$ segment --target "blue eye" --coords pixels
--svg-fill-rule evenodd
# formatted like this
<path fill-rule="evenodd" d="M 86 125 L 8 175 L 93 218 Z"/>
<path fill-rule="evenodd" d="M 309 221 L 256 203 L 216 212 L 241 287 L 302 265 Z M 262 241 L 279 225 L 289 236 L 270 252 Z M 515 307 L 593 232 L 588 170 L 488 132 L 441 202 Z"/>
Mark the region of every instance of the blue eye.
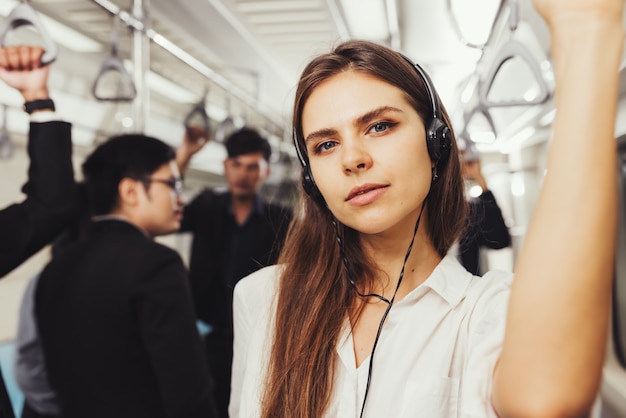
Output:
<path fill-rule="evenodd" d="M 321 152 L 327 151 L 335 147 L 336 145 L 337 144 L 333 141 L 325 141 L 320 144 L 314 148 L 314 153 L 317 154 Z"/>
<path fill-rule="evenodd" d="M 386 131 L 396 125 L 398 123 L 384 121 L 386 122 L 377 122 L 370 126 L 369 130 L 367 131 L 370 133 L 382 133 Z"/>

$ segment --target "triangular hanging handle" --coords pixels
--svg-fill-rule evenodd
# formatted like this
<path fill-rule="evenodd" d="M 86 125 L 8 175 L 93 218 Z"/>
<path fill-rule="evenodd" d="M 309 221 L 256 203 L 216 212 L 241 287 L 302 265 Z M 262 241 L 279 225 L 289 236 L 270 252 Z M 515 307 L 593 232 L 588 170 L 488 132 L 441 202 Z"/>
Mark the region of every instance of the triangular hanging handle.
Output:
<path fill-rule="evenodd" d="M 118 54 L 118 37 L 119 15 L 115 15 L 114 27 L 111 33 L 111 53 L 105 60 L 92 86 L 92 93 L 95 98 L 100 101 L 127 102 L 134 100 L 137 94 L 135 84 L 131 75 L 125 67 L 123 61 Z M 98 86 L 105 73 L 112 72 L 119 72 L 122 84 L 129 87 L 129 91 L 128 95 L 116 96 L 100 96 L 98 93 Z"/>
<path fill-rule="evenodd" d="M 491 67 L 484 81 L 480 83 L 479 92 L 479 96 L 481 104 L 486 107 L 501 107 L 524 106 L 541 104 L 547 101 L 550 96 L 550 91 L 543 77 L 538 64 L 529 51 L 524 45 L 517 41 L 512 39 L 507 42 L 500 50 L 494 60 L 494 64 Z M 493 101 L 489 100 L 488 96 L 492 86 L 498 73 L 505 62 L 515 57 L 520 57 L 526 62 L 534 77 L 538 85 L 540 90 L 537 96 L 532 99 Z"/>
<path fill-rule="evenodd" d="M 229 113 L 217 126 L 215 136 L 215 141 L 219 143 L 224 143 L 227 138 L 237 129 L 234 119 L 229 115 L 232 111 L 231 106 L 230 96 L 226 96 L 226 106 Z"/>
<path fill-rule="evenodd" d="M 206 86 L 202 99 L 198 103 L 197 102 L 187 115 L 184 122 L 184 127 L 188 130 L 191 128 L 196 127 L 194 120 L 200 119 L 201 123 L 201 127 L 204 131 L 206 136 L 210 135 L 210 120 L 209 116 L 206 111 L 206 107 L 208 102 L 208 98 L 209 90 Z"/>
<path fill-rule="evenodd" d="M 471 120 L 478 114 L 482 115 L 489 126 L 489 129 L 494 133 L 494 138 L 497 137 L 497 131 L 492 117 L 489 111 L 483 105 L 479 104 L 464 116 L 464 120 L 465 124 L 460 136 L 468 142 L 473 143 L 468 127 Z"/>
<path fill-rule="evenodd" d="M 458 20 L 453 10 L 452 0 L 446 0 L 446 11 L 452 27 L 458 38 L 465 46 L 478 49 L 483 49 L 490 41 L 494 33 L 495 26 L 498 21 L 503 10 L 507 0 L 501 0 L 496 11 L 489 31 L 484 42 L 480 43 L 470 42 L 465 36 Z"/>
<path fill-rule="evenodd" d="M 41 22 L 37 14 L 27 1 L 16 6 L 0 25 L 0 46 L 5 47 L 5 43 L 8 35 L 11 31 L 21 26 L 28 25 L 33 26 L 43 39 L 45 51 L 41 58 L 41 64 L 46 65 L 51 63 L 56 59 L 58 52 L 58 48 Z"/>
<path fill-rule="evenodd" d="M 224 143 L 227 138 L 237 129 L 237 127 L 234 120 L 231 116 L 227 116 L 226 118 L 219 123 L 216 129 L 215 140 L 219 143 Z"/>

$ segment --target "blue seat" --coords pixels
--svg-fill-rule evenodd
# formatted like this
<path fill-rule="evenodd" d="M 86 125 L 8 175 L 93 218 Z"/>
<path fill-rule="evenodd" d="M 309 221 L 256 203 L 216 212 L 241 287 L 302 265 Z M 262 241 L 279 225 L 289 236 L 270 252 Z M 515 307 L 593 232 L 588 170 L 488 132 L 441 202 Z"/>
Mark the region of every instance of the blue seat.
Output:
<path fill-rule="evenodd" d="M 9 342 L 0 344 L 0 367 L 2 371 L 2 375 L 12 404 L 15 416 L 19 417 L 23 408 L 24 398 L 14 379 L 13 372 L 14 354 L 15 346 L 13 342 Z"/>

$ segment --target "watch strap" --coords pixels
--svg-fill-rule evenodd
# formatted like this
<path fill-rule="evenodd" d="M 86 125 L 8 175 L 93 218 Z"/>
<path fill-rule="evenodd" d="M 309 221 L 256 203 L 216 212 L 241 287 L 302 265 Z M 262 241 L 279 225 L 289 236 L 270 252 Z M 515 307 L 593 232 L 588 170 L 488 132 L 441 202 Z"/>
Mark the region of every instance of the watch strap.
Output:
<path fill-rule="evenodd" d="M 48 110 L 55 111 L 55 105 L 53 100 L 49 98 L 45 99 L 42 99 L 25 102 L 23 108 L 26 113 L 31 114 L 35 111 L 40 110 Z"/>

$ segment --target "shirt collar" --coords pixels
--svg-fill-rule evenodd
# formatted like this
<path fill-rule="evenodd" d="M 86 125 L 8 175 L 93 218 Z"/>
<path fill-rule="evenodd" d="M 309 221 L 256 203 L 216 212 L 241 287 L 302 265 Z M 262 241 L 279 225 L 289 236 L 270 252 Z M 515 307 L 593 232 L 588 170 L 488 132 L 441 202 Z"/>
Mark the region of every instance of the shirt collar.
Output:
<path fill-rule="evenodd" d="M 442 298 L 453 308 L 464 298 L 468 287 L 473 276 L 459 264 L 458 260 L 452 255 L 446 255 L 436 267 L 428 278 L 420 285 L 402 300 L 410 300 L 422 296 L 426 289 L 431 289 Z"/>
<path fill-rule="evenodd" d="M 96 215 L 91 218 L 92 223 L 90 224 L 94 227 L 98 229 L 102 229 L 107 227 L 111 227 L 111 225 L 125 225 L 131 228 L 126 229 L 131 229 L 139 232 L 147 238 L 151 240 L 154 239 L 144 230 L 128 220 L 125 217 L 117 215 L 108 214 L 106 215 Z"/>
<path fill-rule="evenodd" d="M 263 201 L 258 193 L 256 196 L 255 194 L 255 200 L 252 211 L 251 210 L 250 216 L 254 213 L 258 213 L 259 215 L 263 215 L 265 210 L 264 208 Z M 228 197 L 226 201 L 227 208 L 230 214 L 234 214 L 234 212 L 232 206 L 232 198 L 230 192 L 229 192 L 225 195 L 228 196 Z"/>

